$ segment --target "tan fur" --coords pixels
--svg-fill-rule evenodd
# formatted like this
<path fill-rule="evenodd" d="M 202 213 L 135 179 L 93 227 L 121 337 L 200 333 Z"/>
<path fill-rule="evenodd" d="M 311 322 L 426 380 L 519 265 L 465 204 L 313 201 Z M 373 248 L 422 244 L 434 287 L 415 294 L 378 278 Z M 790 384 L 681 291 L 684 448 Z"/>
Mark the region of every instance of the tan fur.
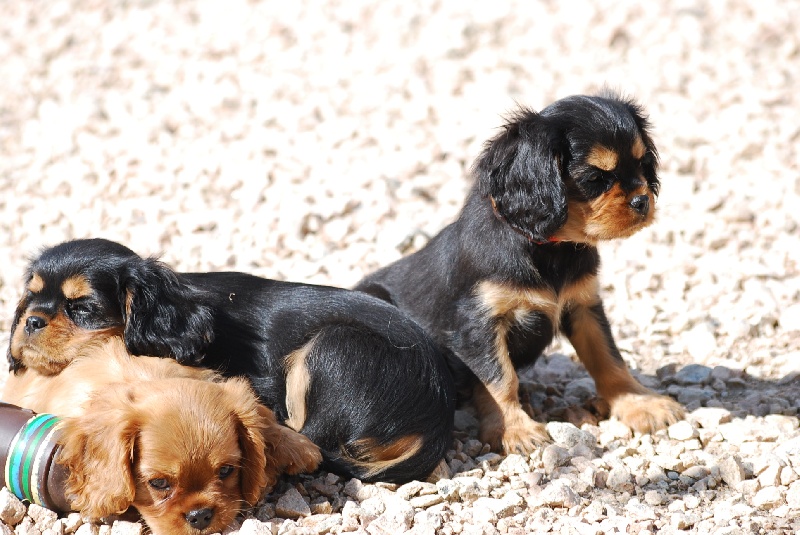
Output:
<path fill-rule="evenodd" d="M 286 425 L 298 432 L 306 422 L 306 399 L 310 381 L 310 376 L 306 364 L 306 358 L 314 343 L 314 338 L 309 343 L 288 355 L 285 360 L 286 372 L 286 404 L 288 415 Z"/>
<path fill-rule="evenodd" d="M 203 535 L 222 531 L 231 524 L 243 505 L 256 503 L 268 485 L 274 484 L 280 472 L 314 471 L 321 460 L 318 448 L 302 435 L 277 424 L 273 412 L 260 404 L 244 379 L 225 380 L 213 371 L 183 366 L 170 359 L 129 356 L 121 339 L 115 338 L 89 346 L 58 375 L 45 376 L 31 369 L 9 376 L 3 398 L 9 402 L 62 416 L 59 461 L 70 469 L 67 490 L 77 511 L 91 518 L 105 517 L 135 506 L 154 534 Z M 190 527 L 185 517 L 190 510 L 212 508 L 215 514 L 210 525 L 201 532 Z M 157 490 L 147 483 L 156 478 L 170 481 L 170 490 Z M 223 479 L 218 476 L 223 465 L 234 466 L 234 473 Z"/>
<path fill-rule="evenodd" d="M 380 444 L 376 440 L 369 438 L 360 439 L 348 445 L 342 456 L 351 463 L 365 469 L 364 477 L 371 477 L 411 458 L 417 454 L 425 441 L 419 433 L 398 438 L 394 442 L 387 444 Z"/>
<path fill-rule="evenodd" d="M 631 154 L 634 158 L 638 160 L 645 156 L 646 151 L 646 147 L 641 137 L 638 134 L 632 145 L 631 150 Z"/>
<path fill-rule="evenodd" d="M 481 415 L 481 440 L 488 443 L 496 450 L 526 453 L 547 440 L 547 434 L 541 424 L 532 420 L 521 407 L 518 396 L 518 378 L 507 349 L 507 337 L 509 328 L 515 323 L 523 323 L 533 312 L 546 315 L 557 332 L 563 310 L 576 304 L 593 304 L 599 301 L 597 276 L 590 275 L 564 287 L 557 293 L 552 289 L 533 289 L 485 280 L 479 283 L 476 293 L 486 314 L 495 319 L 495 347 L 494 356 L 501 366 L 501 378 L 490 385 L 477 385 L 474 393 Z"/>
<path fill-rule="evenodd" d="M 685 414 L 683 407 L 671 398 L 657 394 L 643 386 L 633 377 L 625 363 L 614 357 L 607 343 L 605 334 L 592 312 L 582 305 L 572 310 L 572 334 L 569 339 L 581 361 L 595 382 L 598 394 L 609 402 L 612 416 L 616 416 L 624 423 L 635 430 L 643 432 L 649 432 L 662 428 L 675 422 Z"/>
<path fill-rule="evenodd" d="M 54 317 L 47 319 L 48 324 L 45 328 L 30 335 L 25 332 L 25 323 L 32 313 L 26 312 L 21 315 L 11 340 L 10 347 L 11 355 L 20 361 L 24 366 L 43 374 L 51 375 L 59 373 L 73 360 L 82 353 L 92 350 L 98 343 L 102 343 L 108 339 L 122 336 L 122 327 L 116 327 L 89 331 L 78 327 L 61 312 L 57 313 Z"/>
<path fill-rule="evenodd" d="M 599 302 L 597 276 L 590 275 L 564 287 L 557 293 L 551 288 L 528 288 L 486 280 L 479 282 L 476 293 L 487 315 L 500 320 L 498 324 L 509 324 L 515 321 L 524 322 L 525 317 L 535 312 L 541 313 L 547 316 L 557 331 L 561 316 L 566 307 L 573 303 L 591 304 Z M 497 333 L 497 338 L 505 339 L 506 330 Z M 502 347 L 498 347 L 496 352 L 507 355 L 507 351 Z M 509 369 L 514 370 L 512 365 Z"/>
<path fill-rule="evenodd" d="M 475 387 L 473 392 L 475 404 L 479 411 L 480 423 L 480 440 L 489 444 L 493 450 L 509 453 L 517 453 L 526 454 L 531 452 L 537 447 L 549 441 L 549 436 L 545 429 L 544 424 L 534 421 L 521 407 L 518 396 L 518 380 L 515 373 L 509 382 L 492 384 L 487 386 L 479 383 Z"/>
<path fill-rule="evenodd" d="M 626 195 L 617 183 L 607 192 L 588 202 L 568 201 L 568 221 L 554 235 L 554 239 L 596 245 L 599 241 L 629 237 L 652 223 L 655 217 L 655 197 L 643 182 L 641 187 Z M 642 216 L 630 208 L 630 201 L 637 195 L 644 195 L 648 197 L 651 208 L 646 216 Z"/>
<path fill-rule="evenodd" d="M 617 167 L 619 156 L 615 150 L 602 145 L 596 144 L 590 150 L 587 156 L 586 161 L 587 164 L 604 171 L 612 171 Z"/>
<path fill-rule="evenodd" d="M 27 290 L 33 293 L 38 293 L 42 291 L 45 286 L 44 281 L 39 274 L 34 273 L 31 278 L 27 285 Z"/>
<path fill-rule="evenodd" d="M 631 193 L 627 194 L 616 184 L 607 192 L 589 202 L 591 214 L 586 218 L 585 233 L 597 240 L 624 238 L 632 235 L 639 230 L 647 226 L 653 221 L 655 212 L 655 199 L 653 194 L 643 182 L 641 187 Z M 630 208 L 630 202 L 634 197 L 641 195 L 647 195 L 651 208 L 646 216 L 642 216 Z"/>
<path fill-rule="evenodd" d="M 69 278 L 68 278 L 62 283 L 61 290 L 65 298 L 69 300 L 89 296 L 92 292 L 92 288 L 88 280 L 81 276 L 74 276 Z"/>

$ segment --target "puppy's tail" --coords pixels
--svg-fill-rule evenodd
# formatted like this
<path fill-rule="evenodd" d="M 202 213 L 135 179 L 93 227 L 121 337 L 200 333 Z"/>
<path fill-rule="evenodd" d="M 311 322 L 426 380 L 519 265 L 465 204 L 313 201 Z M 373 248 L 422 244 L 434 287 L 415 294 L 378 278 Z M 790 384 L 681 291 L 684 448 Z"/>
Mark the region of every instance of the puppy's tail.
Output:
<path fill-rule="evenodd" d="M 378 440 L 371 438 L 362 438 L 341 446 L 340 450 L 336 456 L 332 456 L 326 460 L 331 465 L 351 473 L 356 477 L 364 481 L 375 481 L 383 479 L 382 475 L 395 466 L 400 465 L 416 457 L 424 446 L 424 437 L 418 434 L 401 437 L 391 443 L 381 444 Z"/>

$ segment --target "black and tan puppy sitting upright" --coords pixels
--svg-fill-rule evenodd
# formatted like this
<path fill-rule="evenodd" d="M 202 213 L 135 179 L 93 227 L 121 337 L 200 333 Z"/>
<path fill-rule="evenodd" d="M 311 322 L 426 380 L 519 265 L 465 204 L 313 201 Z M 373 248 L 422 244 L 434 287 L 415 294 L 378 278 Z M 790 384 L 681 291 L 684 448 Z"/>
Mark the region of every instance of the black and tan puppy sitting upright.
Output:
<path fill-rule="evenodd" d="M 493 139 L 489 140 L 473 167 L 475 183 L 457 220 L 434 237 L 423 249 L 366 277 L 356 288 L 384 299 L 407 311 L 458 358 L 454 364 L 472 383 L 473 398 L 480 417 L 480 438 L 497 450 L 528 452 L 548 437 L 543 425 L 532 420 L 522 409 L 518 396 L 517 369 L 531 365 L 559 332 L 567 336 L 615 416 L 635 430 L 649 432 L 677 421 L 685 412 L 677 402 L 645 388 L 633 378 L 616 347 L 598 291 L 599 254 L 596 247 L 599 241 L 628 237 L 653 222 L 658 189 L 657 153 L 641 108 L 632 101 L 607 92 L 599 96 L 574 96 L 559 100 L 538 113 L 521 108 Z"/>

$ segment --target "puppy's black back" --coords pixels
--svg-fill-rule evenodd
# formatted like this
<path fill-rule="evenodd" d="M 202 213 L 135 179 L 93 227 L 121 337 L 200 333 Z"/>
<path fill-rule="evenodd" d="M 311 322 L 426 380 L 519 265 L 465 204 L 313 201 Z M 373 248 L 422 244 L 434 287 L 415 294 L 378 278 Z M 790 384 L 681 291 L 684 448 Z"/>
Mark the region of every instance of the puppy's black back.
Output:
<path fill-rule="evenodd" d="M 225 375 L 248 375 L 260 398 L 284 421 L 291 417 L 287 402 L 287 356 L 306 346 L 310 349 L 304 360 L 309 377 L 305 420 L 300 431 L 322 448 L 326 467 L 341 473 L 349 473 L 366 480 L 401 481 L 424 478 L 444 456 L 451 442 L 455 397 L 453 381 L 442 355 L 422 328 L 396 307 L 364 293 L 336 288 L 269 280 L 241 273 L 184 273 L 181 278 L 198 293 L 199 299 L 214 310 L 214 341 L 208 347 L 202 364 L 221 370 Z M 399 439 L 419 436 L 422 445 L 416 454 L 398 464 L 386 463 L 386 469 L 373 473 L 382 460 L 369 457 L 370 453 L 382 447 L 390 448 Z"/>

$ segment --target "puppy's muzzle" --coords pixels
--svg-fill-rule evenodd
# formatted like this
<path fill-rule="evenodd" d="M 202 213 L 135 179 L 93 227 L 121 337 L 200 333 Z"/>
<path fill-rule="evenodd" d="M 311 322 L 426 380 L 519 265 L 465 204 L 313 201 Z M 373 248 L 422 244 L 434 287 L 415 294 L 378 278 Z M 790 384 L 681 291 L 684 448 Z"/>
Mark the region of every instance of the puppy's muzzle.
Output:
<path fill-rule="evenodd" d="M 214 516 L 214 510 L 211 508 L 205 508 L 189 511 L 185 516 L 186 520 L 191 527 L 198 530 L 201 530 L 209 526 Z"/>
<path fill-rule="evenodd" d="M 41 330 L 47 326 L 47 320 L 41 316 L 36 315 L 32 315 L 27 318 L 25 325 L 25 330 L 26 334 L 30 335 L 36 332 Z"/>
<path fill-rule="evenodd" d="M 632 209 L 640 215 L 645 216 L 649 213 L 650 205 L 649 199 L 647 195 L 638 195 L 632 198 L 629 204 Z"/>

